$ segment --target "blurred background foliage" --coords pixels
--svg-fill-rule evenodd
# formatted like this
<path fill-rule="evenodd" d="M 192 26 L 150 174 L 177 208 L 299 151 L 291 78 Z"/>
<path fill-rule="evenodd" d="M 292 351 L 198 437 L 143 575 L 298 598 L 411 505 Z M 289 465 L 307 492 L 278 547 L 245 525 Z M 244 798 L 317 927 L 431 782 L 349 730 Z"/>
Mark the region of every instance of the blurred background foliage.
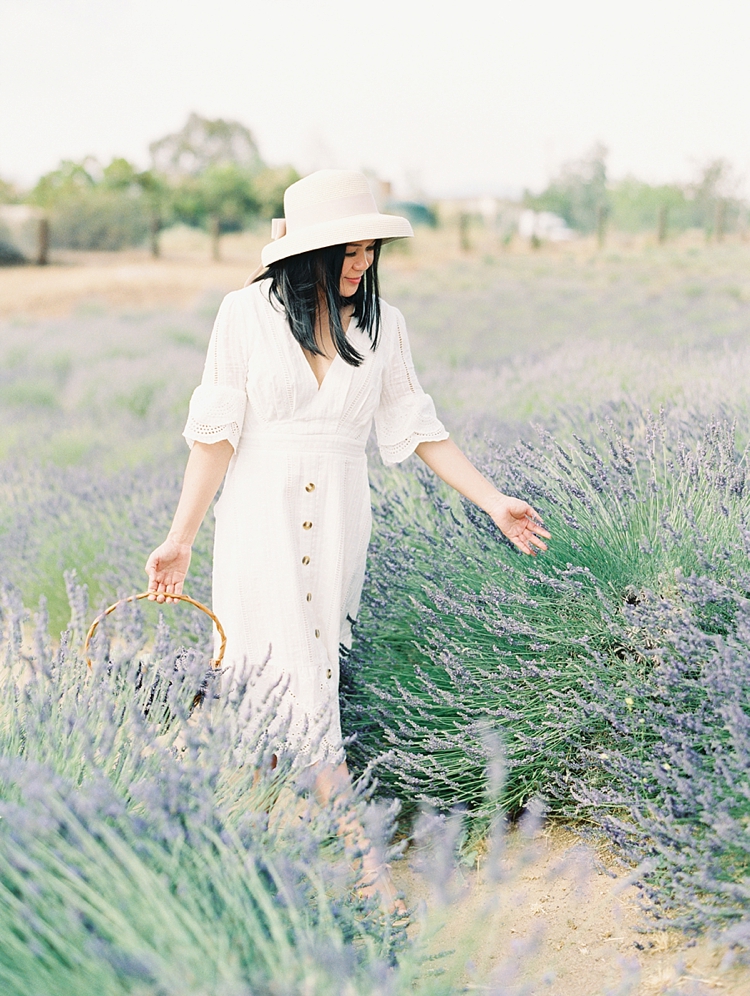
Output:
<path fill-rule="evenodd" d="M 657 230 L 663 240 L 667 230 L 682 231 L 693 228 L 704 229 L 709 237 L 740 229 L 746 220 L 746 207 L 739 193 L 739 180 L 730 164 L 721 158 L 699 166 L 693 180 L 689 183 L 652 185 L 631 176 L 615 182 L 609 180 L 607 170 L 607 148 L 597 143 L 584 158 L 564 164 L 545 190 L 538 194 L 525 191 L 524 206 L 540 211 L 549 211 L 562 217 L 572 229 L 582 233 L 593 233 L 605 221 L 616 230 L 632 233 Z"/>
<path fill-rule="evenodd" d="M 79 162 L 65 160 L 54 170 L 41 177 L 33 189 L 22 196 L 12 184 L 0 180 L 0 203 L 24 202 L 47 210 L 50 222 L 52 248 L 113 251 L 144 244 L 150 236 L 153 253 L 158 256 L 158 233 L 164 228 L 180 223 L 218 233 L 251 228 L 255 223 L 283 213 L 283 189 L 300 177 L 291 166 L 270 167 L 262 160 L 250 131 L 239 122 L 207 119 L 192 113 L 182 130 L 160 139 L 150 145 L 152 161 L 150 169 L 142 171 L 120 156 L 104 166 L 91 156 Z"/>
<path fill-rule="evenodd" d="M 14 184 L 0 178 L 0 204 L 10 204 L 17 203 L 20 195 Z"/>
<path fill-rule="evenodd" d="M 150 144 L 151 166 L 145 170 L 118 156 L 105 166 L 91 156 L 79 162 L 64 160 L 27 192 L 0 178 L 0 205 L 24 204 L 45 210 L 49 225 L 49 244 L 52 249 L 97 250 L 113 251 L 150 244 L 152 255 L 159 256 L 159 232 L 178 224 L 212 233 L 214 258 L 219 258 L 219 239 L 222 233 L 252 229 L 259 223 L 283 215 L 283 192 L 300 174 L 289 164 L 272 166 L 263 161 L 251 131 L 238 121 L 208 119 L 192 113 L 181 130 L 164 136 Z M 661 243 L 670 235 L 696 229 L 717 240 L 734 231 L 744 235 L 748 227 L 748 206 L 741 194 L 740 178 L 727 160 L 718 159 L 700 164 L 690 182 L 653 185 L 633 176 L 612 181 L 607 167 L 608 149 L 599 142 L 582 158 L 564 163 L 543 192 L 524 191 L 521 204 L 509 204 L 513 231 L 521 206 L 560 217 L 575 234 L 597 233 L 602 245 L 606 228 L 629 234 L 653 232 Z M 414 224 L 435 227 L 443 209 L 425 200 L 396 201 L 390 197 L 390 185 L 376 181 L 387 210 L 406 215 Z M 476 210 L 465 204 L 457 206 L 458 213 Z M 464 231 L 463 242 L 471 241 Z"/>

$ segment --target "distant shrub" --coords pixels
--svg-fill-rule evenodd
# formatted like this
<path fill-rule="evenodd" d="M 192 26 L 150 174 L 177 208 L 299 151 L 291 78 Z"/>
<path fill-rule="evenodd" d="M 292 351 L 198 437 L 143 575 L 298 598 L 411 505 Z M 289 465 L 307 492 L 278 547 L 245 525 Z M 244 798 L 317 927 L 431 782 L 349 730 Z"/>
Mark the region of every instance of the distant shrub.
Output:
<path fill-rule="evenodd" d="M 142 244 L 148 235 L 149 227 L 149 214 L 142 198 L 106 189 L 94 189 L 88 192 L 59 199 L 50 212 L 50 244 L 56 248 L 115 251 Z"/>
<path fill-rule="evenodd" d="M 0 177 L 0 204 L 11 204 L 19 202 L 20 196 L 19 191 L 16 185 Z"/>
<path fill-rule="evenodd" d="M 52 247 L 86 250 L 117 250 L 141 244 L 146 238 L 149 228 L 150 207 L 135 170 L 125 159 L 115 159 L 103 169 L 95 159 L 90 157 L 80 162 L 62 161 L 57 169 L 41 177 L 28 197 L 29 203 L 45 209 L 50 220 L 50 243 Z"/>
<path fill-rule="evenodd" d="M 667 211 L 666 223 L 668 228 L 680 231 L 699 226 L 701 222 L 695 203 L 688 198 L 685 190 L 677 185 L 652 186 L 634 178 L 629 178 L 612 185 L 608 193 L 611 212 L 610 216 L 613 227 L 621 231 L 628 232 L 653 231 L 657 229 L 660 211 Z"/>

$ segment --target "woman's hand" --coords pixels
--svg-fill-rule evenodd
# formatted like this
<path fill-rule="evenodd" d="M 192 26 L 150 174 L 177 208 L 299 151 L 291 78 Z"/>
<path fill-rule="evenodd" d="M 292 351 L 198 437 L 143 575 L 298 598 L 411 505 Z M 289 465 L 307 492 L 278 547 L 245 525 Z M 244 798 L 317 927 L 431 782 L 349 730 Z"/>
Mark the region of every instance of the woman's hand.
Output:
<path fill-rule="evenodd" d="M 168 596 L 182 594 L 183 584 L 190 564 L 192 543 L 214 496 L 225 474 L 234 450 L 232 444 L 225 439 L 211 444 L 195 441 L 186 468 L 181 496 L 167 540 L 150 555 L 145 568 L 149 578 L 150 599 L 161 603 L 175 601 Z"/>
<path fill-rule="evenodd" d="M 149 599 L 162 603 L 175 601 L 169 596 L 182 594 L 184 580 L 187 574 L 191 558 L 191 546 L 168 536 L 165 542 L 155 549 L 148 558 L 145 569 L 149 577 Z"/>
<path fill-rule="evenodd" d="M 548 548 L 542 538 L 549 539 L 552 535 L 543 527 L 540 515 L 525 501 L 498 494 L 492 503 L 487 506 L 486 510 L 503 534 L 526 555 L 535 555 L 537 549 L 544 551 Z"/>
<path fill-rule="evenodd" d="M 535 555 L 536 549 L 546 551 L 547 547 L 542 538 L 549 539 L 552 535 L 543 527 L 540 515 L 526 502 L 503 494 L 477 470 L 451 439 L 438 441 L 425 441 L 415 449 L 419 457 L 444 481 L 489 514 L 502 533 L 525 554 Z"/>

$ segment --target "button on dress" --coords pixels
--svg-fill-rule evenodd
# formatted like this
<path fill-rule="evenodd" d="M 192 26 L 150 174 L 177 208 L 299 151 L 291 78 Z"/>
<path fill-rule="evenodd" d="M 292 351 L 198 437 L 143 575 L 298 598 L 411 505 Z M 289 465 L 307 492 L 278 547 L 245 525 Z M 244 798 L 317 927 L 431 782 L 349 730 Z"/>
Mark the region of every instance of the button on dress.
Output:
<path fill-rule="evenodd" d="M 216 511 L 213 571 L 213 607 L 226 632 L 225 674 L 230 682 L 244 689 L 246 711 L 260 712 L 268 700 L 275 702 L 280 739 L 306 763 L 340 760 L 343 756 L 338 697 L 340 644 L 351 644 L 351 622 L 357 618 L 371 527 L 371 508 L 365 448 L 374 418 L 380 454 L 389 465 L 406 459 L 422 441 L 448 438 L 430 397 L 419 386 L 410 354 L 404 319 L 398 310 L 381 301 L 381 336 L 376 350 L 352 318 L 346 336 L 365 361 L 357 368 L 336 355 L 320 386 L 281 309 L 268 298 L 269 281 L 263 281 L 227 295 L 219 309 L 211 337 L 202 382 L 193 393 L 184 434 L 189 443 L 228 440 L 234 449 Z"/>

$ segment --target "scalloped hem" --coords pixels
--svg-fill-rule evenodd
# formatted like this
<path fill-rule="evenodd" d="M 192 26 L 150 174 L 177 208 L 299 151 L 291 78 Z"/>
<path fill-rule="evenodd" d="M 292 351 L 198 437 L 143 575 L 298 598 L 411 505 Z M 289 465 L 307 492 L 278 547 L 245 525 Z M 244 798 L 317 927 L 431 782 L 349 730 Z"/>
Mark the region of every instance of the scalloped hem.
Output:
<path fill-rule="evenodd" d="M 408 439 L 394 445 L 380 444 L 379 449 L 383 462 L 387 465 L 394 465 L 402 462 L 415 452 L 416 448 L 423 442 L 442 441 L 449 438 L 450 434 L 446 429 L 441 433 L 412 433 Z"/>
<path fill-rule="evenodd" d="M 235 423 L 231 423 L 226 426 L 223 426 L 209 432 L 199 430 L 186 427 L 182 434 L 191 450 L 195 442 L 199 442 L 211 444 L 226 440 L 231 444 L 236 454 L 241 432 L 239 426 Z"/>

